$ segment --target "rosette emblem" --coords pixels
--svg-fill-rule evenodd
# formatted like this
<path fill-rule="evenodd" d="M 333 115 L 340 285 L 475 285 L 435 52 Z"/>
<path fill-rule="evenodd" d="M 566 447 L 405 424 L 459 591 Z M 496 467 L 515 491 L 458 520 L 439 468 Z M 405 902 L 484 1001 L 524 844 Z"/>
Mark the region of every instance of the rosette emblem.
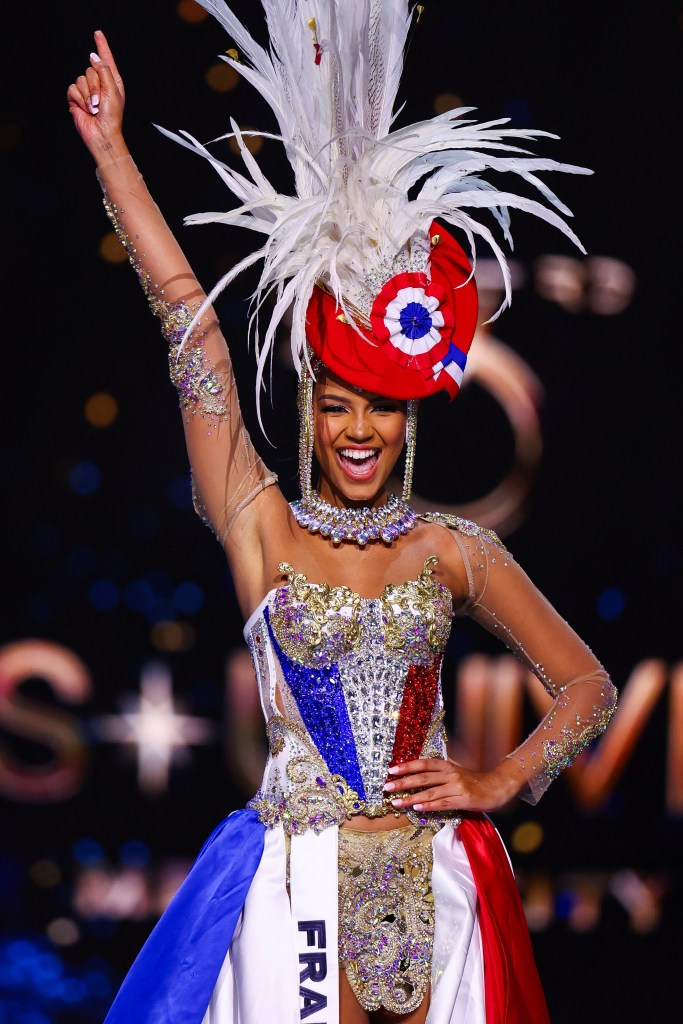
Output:
<path fill-rule="evenodd" d="M 374 336 L 389 358 L 406 368 L 417 370 L 428 380 L 434 376 L 434 367 L 448 355 L 454 324 L 452 311 L 445 302 L 446 296 L 445 290 L 437 283 L 429 281 L 424 273 L 406 272 L 392 277 L 383 287 L 375 299 L 370 316 Z"/>

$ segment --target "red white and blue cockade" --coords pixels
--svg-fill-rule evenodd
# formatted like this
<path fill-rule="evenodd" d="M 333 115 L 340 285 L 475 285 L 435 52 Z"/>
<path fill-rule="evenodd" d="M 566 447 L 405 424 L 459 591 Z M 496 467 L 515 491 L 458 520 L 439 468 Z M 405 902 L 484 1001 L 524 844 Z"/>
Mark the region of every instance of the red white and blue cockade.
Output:
<path fill-rule="evenodd" d="M 405 272 L 394 276 L 387 281 L 375 299 L 370 316 L 374 337 L 389 358 L 406 369 L 418 371 L 426 381 L 433 381 L 446 389 L 453 396 L 461 385 L 467 354 L 452 342 L 455 325 L 453 302 L 448 301 L 446 289 L 420 272 Z"/>
<path fill-rule="evenodd" d="M 370 317 L 375 337 L 388 356 L 404 367 L 419 370 L 427 380 L 432 376 L 432 366 L 448 354 L 450 337 L 454 326 L 452 312 L 446 303 L 445 289 L 438 284 L 429 280 L 423 272 L 404 272 L 390 278 L 384 285 L 374 301 Z"/>

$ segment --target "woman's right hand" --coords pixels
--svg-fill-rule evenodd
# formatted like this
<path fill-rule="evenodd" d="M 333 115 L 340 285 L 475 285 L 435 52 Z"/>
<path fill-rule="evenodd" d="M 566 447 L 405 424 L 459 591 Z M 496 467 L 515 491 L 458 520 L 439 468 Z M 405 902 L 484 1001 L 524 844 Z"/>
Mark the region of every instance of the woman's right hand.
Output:
<path fill-rule="evenodd" d="M 122 125 L 125 97 L 124 85 L 105 36 L 100 30 L 94 34 L 97 52 L 90 55 L 90 67 L 67 89 L 67 99 L 76 129 L 99 166 L 128 153 L 123 140 Z"/>

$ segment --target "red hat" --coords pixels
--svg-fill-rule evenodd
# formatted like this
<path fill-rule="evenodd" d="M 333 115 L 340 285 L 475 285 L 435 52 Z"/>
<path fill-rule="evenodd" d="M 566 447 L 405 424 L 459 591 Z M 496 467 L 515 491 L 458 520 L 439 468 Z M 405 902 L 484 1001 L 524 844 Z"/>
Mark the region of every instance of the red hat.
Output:
<path fill-rule="evenodd" d="M 469 262 L 463 250 L 447 231 L 434 221 L 431 225 L 430 274 L 410 271 L 396 274 L 385 283 L 375 298 L 367 323 L 350 324 L 333 297 L 316 285 L 308 305 L 306 319 L 307 340 L 314 352 L 327 368 L 351 385 L 388 397 L 399 399 L 419 399 L 445 389 L 453 399 L 459 390 L 469 349 L 476 327 L 478 304 L 476 287 Z"/>

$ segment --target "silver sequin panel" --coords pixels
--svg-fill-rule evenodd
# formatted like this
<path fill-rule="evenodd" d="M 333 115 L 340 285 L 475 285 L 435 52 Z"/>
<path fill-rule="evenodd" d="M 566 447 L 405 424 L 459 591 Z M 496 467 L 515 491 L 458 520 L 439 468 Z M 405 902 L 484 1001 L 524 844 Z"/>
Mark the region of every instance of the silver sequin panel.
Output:
<path fill-rule="evenodd" d="M 345 655 L 340 661 L 338 667 L 352 729 L 369 812 L 381 809 L 387 767 L 390 763 L 409 662 L 399 651 L 387 651 L 384 636 L 381 601 L 371 600 L 363 603 L 360 613 L 363 643 L 358 650 Z"/>

